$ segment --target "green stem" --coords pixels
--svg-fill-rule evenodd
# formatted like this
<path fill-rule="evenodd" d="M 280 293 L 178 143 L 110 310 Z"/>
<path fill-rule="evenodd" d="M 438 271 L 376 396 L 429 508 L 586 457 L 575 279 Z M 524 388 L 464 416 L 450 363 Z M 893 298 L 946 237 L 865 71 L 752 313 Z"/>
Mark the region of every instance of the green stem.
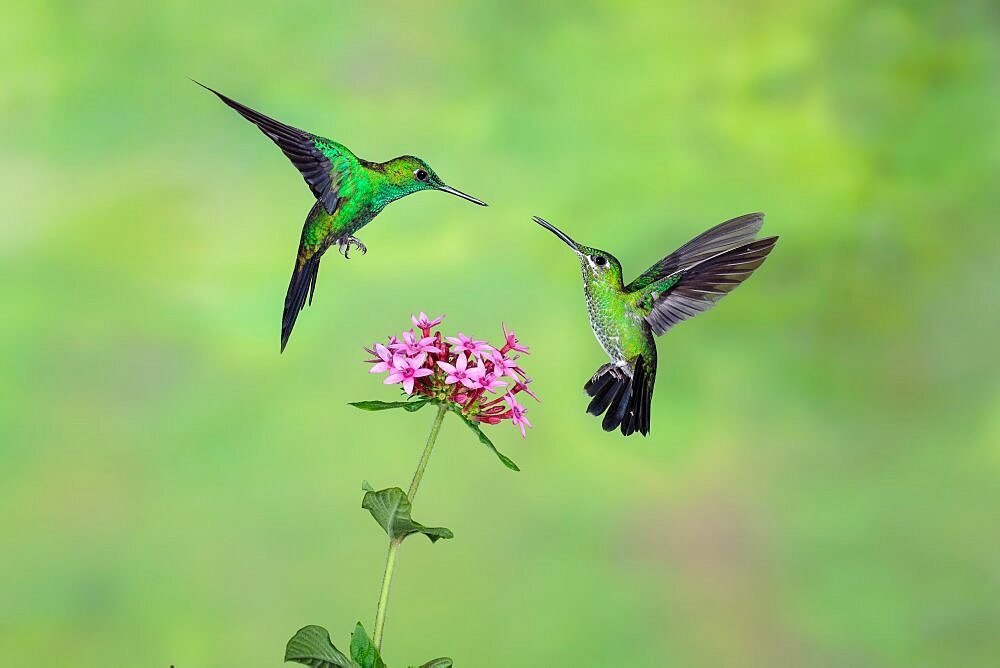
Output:
<path fill-rule="evenodd" d="M 379 597 L 374 627 L 373 641 L 377 648 L 381 651 L 382 640 L 390 588 L 397 558 L 402 539 L 390 539 L 386 564 Z M 408 491 L 407 496 L 411 503 L 418 489 L 440 430 L 445 415 L 448 410 L 446 404 L 441 404 L 439 408 Z"/>
<path fill-rule="evenodd" d="M 443 419 L 448 409 L 446 405 L 442 403 L 439 407 L 436 417 L 429 434 L 420 460 L 411 482 L 407 495 L 408 498 L 412 504 L 426 468 L 432 451 L 437 439 Z"/>
<path fill-rule="evenodd" d="M 394 570 L 395 563 L 401 541 L 394 539 L 389 542 L 388 554 L 378 602 L 374 630 L 373 640 L 377 648 L 381 650 L 382 639 L 386 612 L 391 582 Z"/>

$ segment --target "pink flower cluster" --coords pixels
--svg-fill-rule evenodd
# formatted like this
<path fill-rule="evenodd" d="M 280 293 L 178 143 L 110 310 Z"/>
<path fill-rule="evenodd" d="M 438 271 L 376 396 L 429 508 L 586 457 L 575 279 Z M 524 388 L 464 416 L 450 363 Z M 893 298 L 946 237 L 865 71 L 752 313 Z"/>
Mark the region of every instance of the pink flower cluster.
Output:
<path fill-rule="evenodd" d="M 436 402 L 450 402 L 454 410 L 470 420 L 494 425 L 508 418 L 526 436 L 525 427 L 532 427 L 526 416 L 527 410 L 515 397 L 522 392 L 538 401 L 537 397 L 528 387 L 531 381 L 519 365 L 519 353 L 528 353 L 528 348 L 519 343 L 515 333 L 502 325 L 504 342 L 499 348 L 461 333 L 454 337 L 443 337 L 440 331 L 430 332 L 442 321 L 443 315 L 430 320 L 423 311 L 418 317 L 410 316 L 414 328 L 403 332 L 401 338 L 391 336 L 386 344 L 376 343 L 368 351 L 372 356 L 370 373 L 388 373 L 383 384 L 400 384 L 407 395 L 419 394 Z"/>

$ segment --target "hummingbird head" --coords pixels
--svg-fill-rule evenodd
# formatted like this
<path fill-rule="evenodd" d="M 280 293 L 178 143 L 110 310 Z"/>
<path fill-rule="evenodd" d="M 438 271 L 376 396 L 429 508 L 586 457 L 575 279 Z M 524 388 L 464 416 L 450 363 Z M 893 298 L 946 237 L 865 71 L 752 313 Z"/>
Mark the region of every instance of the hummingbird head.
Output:
<path fill-rule="evenodd" d="M 618 259 L 606 251 L 581 245 L 574 241 L 570 237 L 550 223 L 537 216 L 532 219 L 538 224 L 552 232 L 572 249 L 579 259 L 585 282 L 593 281 L 612 285 L 620 289 L 623 288 L 622 269 Z"/>
<path fill-rule="evenodd" d="M 447 185 L 424 160 L 415 156 L 408 155 L 395 158 L 385 163 L 384 172 L 393 189 L 397 190 L 399 197 L 423 190 L 437 190 L 458 196 L 469 201 L 482 206 L 488 205 L 484 202 Z"/>

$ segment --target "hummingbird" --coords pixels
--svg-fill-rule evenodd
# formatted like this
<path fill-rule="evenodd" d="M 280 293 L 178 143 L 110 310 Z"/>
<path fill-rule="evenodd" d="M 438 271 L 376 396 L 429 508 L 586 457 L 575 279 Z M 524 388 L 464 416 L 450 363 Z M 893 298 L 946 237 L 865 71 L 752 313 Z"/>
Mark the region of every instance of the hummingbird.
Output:
<path fill-rule="evenodd" d="M 256 126 L 278 146 L 300 172 L 316 200 L 306 217 L 283 307 L 281 334 L 281 352 L 285 349 L 298 315 L 308 300 L 310 305 L 315 291 L 320 261 L 326 251 L 335 244 L 346 259 L 352 247 L 365 254 L 368 248 L 354 235 L 393 201 L 422 190 L 435 190 L 455 195 L 481 206 L 488 206 L 485 202 L 447 185 L 423 159 L 407 154 L 384 162 L 372 162 L 358 157 L 343 145 L 327 138 L 292 127 L 258 112 L 199 82 L 195 81 Z"/>
<path fill-rule="evenodd" d="M 601 366 L 583 388 L 591 398 L 587 412 L 597 417 L 603 413 L 602 428 L 609 432 L 618 428 L 625 437 L 637 432 L 647 436 L 650 428 L 650 407 L 657 366 L 657 354 L 654 336 L 662 335 L 675 325 L 706 310 L 748 278 L 764 261 L 778 240 L 777 236 L 755 239 L 762 226 L 764 213 L 752 213 L 726 221 L 699 235 L 659 261 L 625 286 L 620 261 L 607 251 L 581 245 L 546 220 L 534 216 L 535 222 L 552 232 L 573 250 L 580 262 L 590 323 L 598 342 L 610 358 L 610 362 Z"/>

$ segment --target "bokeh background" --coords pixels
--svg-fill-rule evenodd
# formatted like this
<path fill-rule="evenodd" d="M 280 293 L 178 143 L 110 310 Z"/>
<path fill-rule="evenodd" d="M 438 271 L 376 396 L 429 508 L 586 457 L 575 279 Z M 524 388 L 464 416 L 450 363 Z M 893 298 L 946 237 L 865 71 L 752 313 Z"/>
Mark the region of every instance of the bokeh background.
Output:
<path fill-rule="evenodd" d="M 367 373 L 362 346 L 407 327 L 410 312 L 446 313 L 446 327 L 496 339 L 503 319 L 533 348 L 526 364 L 543 403 L 529 408 L 535 427 L 524 442 L 509 424 L 490 433 L 524 471 L 509 473 L 453 418 L 446 422 L 414 513 L 418 519 L 454 529 L 453 542 L 408 541 L 402 550 L 386 631 L 385 659 L 399 667 L 448 653 L 459 666 L 994 666 L 1000 661 L 1000 447 L 998 200 L 998 14 L 990 2 L 638 3 L 432 3 L 40 2 L 8 4 L 0 25 L 0 275 L 4 287 L 0 353 L 0 665 L 277 667 L 290 634 L 306 623 L 325 625 L 342 648 L 357 619 L 370 628 L 385 554 L 384 535 L 360 507 L 361 482 L 406 486 L 432 414 L 360 414 L 345 402 L 395 397 Z M 631 276 L 713 223 L 756 209 L 768 212 L 765 231 L 783 238 L 762 270 L 717 308 L 663 337 L 650 438 L 607 436 L 585 412 L 581 384 L 603 359 L 587 325 L 575 259 L 529 216 L 543 215 L 586 243 L 615 251 Z M 348 262 L 331 253 L 285 355 L 278 355 L 279 315 L 300 227 L 312 200 L 296 172 L 262 134 L 187 79 L 190 75 L 292 125 L 333 137 L 371 160 L 418 153 L 452 184 L 491 202 L 485 210 L 444 195 L 422 194 L 394 204 L 360 235 L 371 251 Z"/>

